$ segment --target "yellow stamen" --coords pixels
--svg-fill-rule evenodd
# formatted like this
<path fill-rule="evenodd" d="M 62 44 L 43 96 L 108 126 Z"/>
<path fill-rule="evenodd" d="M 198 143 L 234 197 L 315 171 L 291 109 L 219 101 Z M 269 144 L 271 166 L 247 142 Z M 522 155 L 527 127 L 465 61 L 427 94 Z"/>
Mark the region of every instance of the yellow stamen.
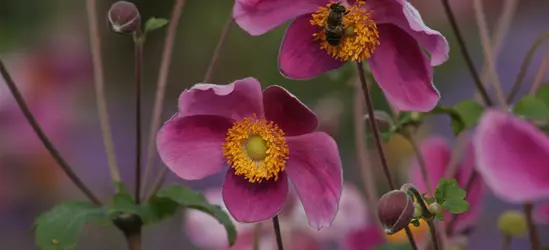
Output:
<path fill-rule="evenodd" d="M 276 181 L 280 172 L 284 170 L 286 161 L 288 160 L 289 151 L 283 131 L 277 125 L 262 118 L 257 118 L 254 114 L 254 117 L 247 117 L 234 123 L 232 127 L 228 130 L 223 149 L 223 153 L 229 165 L 235 170 L 235 174 L 243 177 L 252 183 L 273 179 Z"/>
<path fill-rule="evenodd" d="M 324 50 L 334 58 L 343 61 L 357 61 L 361 62 L 371 57 L 375 50 L 379 45 L 379 36 L 376 23 L 371 18 L 371 11 L 367 11 L 364 6 L 365 1 L 357 1 L 357 3 L 351 7 L 346 7 L 349 12 L 343 18 L 343 24 L 345 28 L 344 35 L 339 45 L 333 46 L 326 41 L 325 30 L 324 30 L 328 16 L 329 8 L 332 3 L 328 4 L 327 7 L 320 7 L 312 16 L 310 23 L 321 28 L 319 32 L 313 34 L 313 39 L 320 42 L 320 48 Z"/>

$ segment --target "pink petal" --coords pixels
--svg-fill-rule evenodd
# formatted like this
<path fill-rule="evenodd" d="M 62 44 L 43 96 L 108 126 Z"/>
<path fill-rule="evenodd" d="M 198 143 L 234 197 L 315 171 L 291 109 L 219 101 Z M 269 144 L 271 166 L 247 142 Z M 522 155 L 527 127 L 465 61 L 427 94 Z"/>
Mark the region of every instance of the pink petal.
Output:
<path fill-rule="evenodd" d="M 549 225 L 549 203 L 545 203 L 543 204 L 539 204 L 534 207 L 534 217 L 536 222 L 540 224 Z"/>
<path fill-rule="evenodd" d="M 253 36 L 261 35 L 291 19 L 306 14 L 313 13 L 321 6 L 323 6 L 329 2 L 329 0 L 279 0 L 275 1 L 269 0 L 236 0 L 233 9 L 233 16 L 237 24 L 243 29 Z"/>
<path fill-rule="evenodd" d="M 326 51 L 320 49 L 320 45 L 318 41 L 314 41 L 312 35 L 320 29 L 310 24 L 311 15 L 297 17 L 290 25 L 285 33 L 279 53 L 278 63 L 280 72 L 286 77 L 292 79 L 309 79 L 314 78 L 326 72 L 339 68 L 344 62 L 332 58 Z"/>
<path fill-rule="evenodd" d="M 427 170 L 431 184 L 431 190 L 434 191 L 439 180 L 444 177 L 446 170 L 451 158 L 451 150 L 446 141 L 443 137 L 431 137 L 422 142 L 420 146 L 422 155 L 426 163 Z M 427 186 L 421 173 L 421 169 L 416 159 L 412 164 L 411 171 L 411 177 L 412 181 L 418 188 L 422 192 L 427 192 Z"/>
<path fill-rule="evenodd" d="M 338 151 L 337 143 L 330 136 L 323 132 L 314 132 L 314 133 L 293 137 L 288 137 L 287 142 L 290 149 L 289 161 L 285 170 L 292 182 L 300 199 L 309 220 L 309 225 L 314 228 L 319 229 L 323 227 L 329 227 L 332 223 L 338 210 L 339 203 L 342 190 L 342 166 Z"/>
<path fill-rule="evenodd" d="M 170 170 L 180 177 L 187 180 L 196 180 L 201 179 L 218 172 L 225 166 L 225 160 L 222 151 L 222 146 L 224 142 L 227 131 L 232 125 L 228 119 L 218 116 L 194 116 L 180 117 L 175 115 L 163 125 L 157 135 L 157 149 L 160 157 Z"/>
<path fill-rule="evenodd" d="M 244 117 L 253 115 L 254 113 L 259 116 L 263 115 L 262 97 L 261 86 L 257 79 L 249 77 L 226 85 L 204 84 L 195 84 L 191 89 L 183 91 L 179 98 L 179 112 L 181 116 L 204 115 L 213 115 L 226 117 L 234 120 L 238 120 Z"/>
<path fill-rule="evenodd" d="M 449 56 L 449 45 L 446 39 L 441 33 L 426 26 L 418 10 L 407 0 L 394 0 L 390 1 L 382 0 L 370 0 L 366 2 L 368 6 L 373 12 L 373 18 L 377 24 L 384 24 L 388 23 L 393 24 L 405 31 L 424 47 L 428 51 L 431 56 L 431 66 L 436 66 L 446 62 Z"/>
<path fill-rule="evenodd" d="M 281 173 L 277 181 L 270 180 L 259 183 L 251 183 L 242 177 L 234 174 L 234 169 L 230 168 L 227 172 L 223 186 L 223 198 L 229 212 L 237 221 L 249 223 L 263 221 L 271 218 L 278 214 L 286 202 L 288 191 L 288 184 L 286 175 Z"/>
<path fill-rule="evenodd" d="M 477 170 L 481 175 L 489 188 L 501 199 L 511 203 L 521 203 L 530 202 L 549 197 L 549 162 L 547 158 L 549 154 L 549 137 L 529 122 L 502 111 L 490 110 L 485 112 L 479 123 L 474 140 L 475 151 L 477 160 Z"/>
<path fill-rule="evenodd" d="M 352 232 L 347 235 L 345 241 L 345 245 L 344 250 L 373 250 L 384 242 L 384 239 L 380 233 L 380 230 L 373 224 L 364 228 Z"/>
<path fill-rule="evenodd" d="M 421 50 L 414 39 L 400 28 L 390 24 L 383 24 L 378 26 L 380 38 L 380 45 L 376 50 L 369 61 L 370 68 L 376 80 L 384 92 L 389 102 L 395 106 L 398 110 L 425 112 L 432 110 L 438 103 L 440 96 L 432 81 L 432 70 L 425 55 Z"/>
<path fill-rule="evenodd" d="M 263 92 L 263 102 L 266 119 L 274 122 L 282 129 L 287 136 L 294 136 L 312 132 L 318 127 L 318 121 L 316 115 L 296 97 L 280 86 L 270 86 Z"/>

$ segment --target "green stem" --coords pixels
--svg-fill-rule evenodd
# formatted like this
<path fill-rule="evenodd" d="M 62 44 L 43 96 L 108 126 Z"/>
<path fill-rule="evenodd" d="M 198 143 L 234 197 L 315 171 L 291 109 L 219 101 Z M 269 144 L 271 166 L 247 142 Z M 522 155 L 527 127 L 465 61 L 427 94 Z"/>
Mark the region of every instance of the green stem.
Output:
<path fill-rule="evenodd" d="M 416 203 L 420 203 L 419 204 L 422 210 L 422 217 L 428 224 L 430 231 L 432 239 L 434 250 L 440 250 L 441 248 L 438 238 L 438 233 L 433 221 L 436 216 L 429 210 L 423 197 L 417 188 L 413 184 L 407 183 L 401 186 L 401 190 L 407 193 L 413 194 L 416 199 Z"/>

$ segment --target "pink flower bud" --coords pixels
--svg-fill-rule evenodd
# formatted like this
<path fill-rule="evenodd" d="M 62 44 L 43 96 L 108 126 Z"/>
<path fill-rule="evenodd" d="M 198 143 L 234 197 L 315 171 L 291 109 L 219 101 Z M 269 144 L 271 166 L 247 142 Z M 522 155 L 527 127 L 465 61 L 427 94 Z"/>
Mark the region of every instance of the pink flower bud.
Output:
<path fill-rule="evenodd" d="M 108 18 L 110 25 L 110 27 L 114 32 L 122 34 L 130 34 L 134 32 L 140 28 L 141 22 L 140 14 L 138 9 L 133 3 L 125 1 L 118 1 L 113 4 L 109 10 L 108 14 Z"/>
<path fill-rule="evenodd" d="M 413 218 L 414 212 L 414 207 L 413 202 L 409 196 L 403 191 L 399 190 L 394 190 L 389 192 L 382 196 L 378 204 L 378 216 L 384 228 L 385 233 L 389 235 L 393 234 L 399 231 L 404 228 L 410 223 Z"/>

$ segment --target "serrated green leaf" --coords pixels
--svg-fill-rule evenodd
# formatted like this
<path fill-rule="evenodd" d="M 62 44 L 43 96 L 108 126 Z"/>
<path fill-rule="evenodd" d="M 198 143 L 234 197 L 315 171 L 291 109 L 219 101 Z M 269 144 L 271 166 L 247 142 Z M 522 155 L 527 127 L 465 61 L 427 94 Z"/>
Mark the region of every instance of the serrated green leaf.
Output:
<path fill-rule="evenodd" d="M 380 246 L 379 246 L 374 249 L 376 250 L 410 250 L 413 248 L 408 244 L 385 244 Z"/>
<path fill-rule="evenodd" d="M 170 199 L 185 207 L 194 209 L 199 210 L 208 214 L 215 218 L 225 227 L 229 241 L 231 247 L 235 242 L 237 233 L 234 225 L 231 219 L 227 213 L 222 210 L 220 206 L 210 204 L 201 193 L 195 191 L 185 187 L 179 186 L 170 186 L 158 192 L 155 196 L 162 198 Z"/>
<path fill-rule="evenodd" d="M 536 98 L 537 98 L 543 101 L 548 108 L 549 106 L 549 84 L 546 83 L 546 84 L 541 85 L 540 87 L 535 94 Z"/>
<path fill-rule="evenodd" d="M 90 202 L 82 201 L 64 201 L 49 211 L 39 216 L 35 223 L 35 243 L 38 248 L 44 250 L 68 250 L 75 249 L 78 237 L 84 225 L 89 222 L 100 224 L 108 224 L 110 221 L 108 214 L 103 207 L 99 207 Z"/>
<path fill-rule="evenodd" d="M 452 198 L 451 199 L 447 199 L 441 206 L 446 210 L 451 213 L 455 214 L 459 214 L 464 213 L 468 211 L 470 207 L 470 204 L 466 201 L 462 199 L 458 199 Z"/>
<path fill-rule="evenodd" d="M 136 204 L 132 196 L 128 193 L 126 188 L 124 187 L 119 189 L 120 191 L 114 195 L 112 197 L 107 205 L 107 209 L 112 219 L 117 216 L 121 213 L 125 213 L 134 214 L 140 217 L 144 225 L 150 224 L 154 222 L 158 221 L 158 219 L 154 212 L 147 206 Z"/>
<path fill-rule="evenodd" d="M 164 26 L 168 23 L 168 20 L 163 18 L 162 18 L 150 17 L 145 24 L 145 33 L 147 33 L 158 29 Z"/>
<path fill-rule="evenodd" d="M 460 188 L 455 179 L 451 179 L 441 178 L 438 183 L 435 192 L 435 197 L 436 201 L 440 204 L 444 203 L 447 199 L 461 199 L 463 200 L 466 196 L 466 191 Z"/>
<path fill-rule="evenodd" d="M 452 107 L 455 112 L 460 116 L 464 126 L 466 130 L 467 129 L 474 127 L 478 122 L 480 118 L 484 111 L 484 107 L 477 102 L 473 100 L 465 100 L 456 104 Z"/>
<path fill-rule="evenodd" d="M 169 217 L 173 215 L 181 208 L 179 203 L 176 202 L 171 199 L 158 197 L 155 195 L 150 198 L 148 202 L 148 206 L 152 213 L 156 216 L 155 218 L 157 221 L 162 220 Z"/>
<path fill-rule="evenodd" d="M 434 109 L 429 112 L 429 114 L 443 114 L 448 115 L 451 119 L 451 126 L 453 131 L 455 135 L 457 135 L 466 129 L 465 123 L 464 123 L 462 118 L 454 109 L 442 106 L 436 106 Z"/>
<path fill-rule="evenodd" d="M 544 101 L 534 96 L 530 95 L 526 95 L 521 98 L 516 104 L 513 109 L 513 113 L 517 115 L 522 116 L 527 119 L 541 120 L 545 120 L 549 119 L 549 108 Z"/>

